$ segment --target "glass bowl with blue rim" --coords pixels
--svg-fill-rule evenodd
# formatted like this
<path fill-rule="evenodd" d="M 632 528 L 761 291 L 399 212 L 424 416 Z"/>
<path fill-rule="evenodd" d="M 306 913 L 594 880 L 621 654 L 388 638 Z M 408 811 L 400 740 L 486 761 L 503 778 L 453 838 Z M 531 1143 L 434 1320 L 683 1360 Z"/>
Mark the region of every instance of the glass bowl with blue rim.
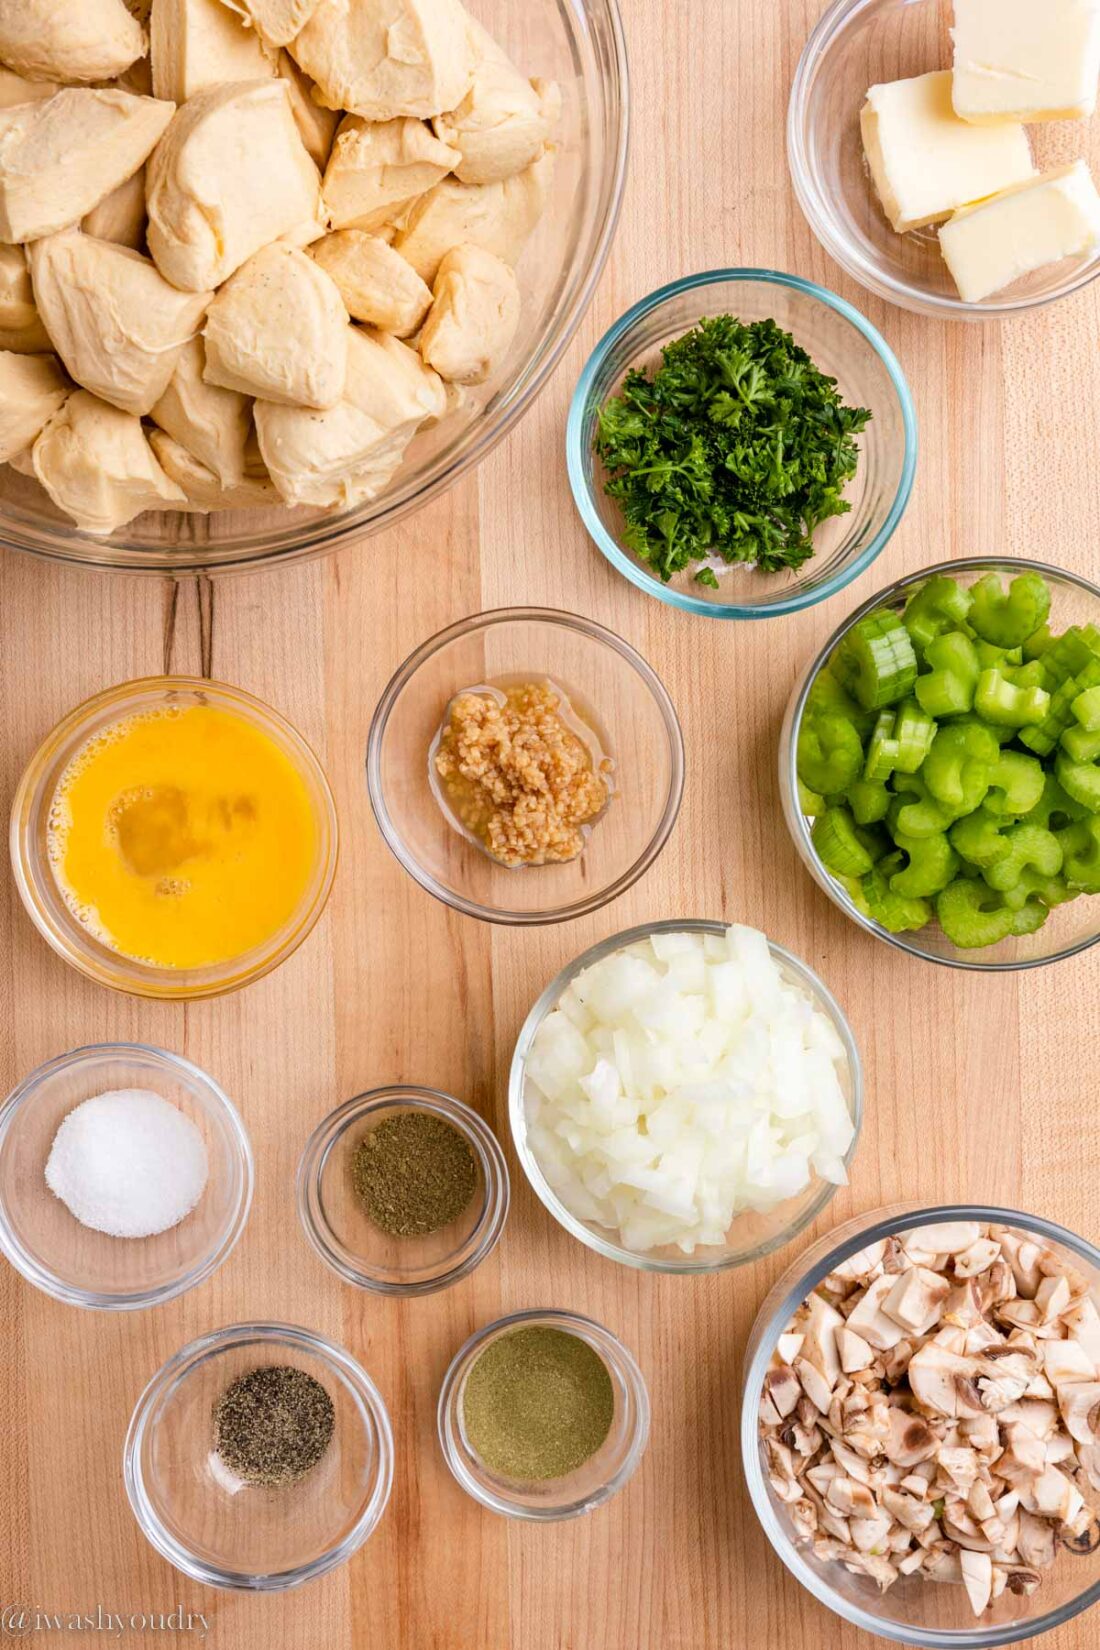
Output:
<path fill-rule="evenodd" d="M 605 334 L 584 368 L 573 399 L 567 427 L 567 460 L 573 495 L 587 531 L 611 564 L 639 589 L 683 611 L 719 619 L 761 619 L 797 612 L 839 592 L 872 564 L 897 528 L 910 497 L 917 459 L 917 421 L 912 396 L 898 360 L 882 336 L 858 310 L 831 291 L 793 275 L 765 269 L 735 268 L 705 272 L 679 280 L 644 297 Z M 725 564 L 718 555 L 707 559 L 715 574 L 715 588 L 697 581 L 697 564 L 667 581 L 625 545 L 621 507 L 605 493 L 606 472 L 593 447 L 601 408 L 620 391 L 626 373 L 634 367 L 652 371 L 660 364 L 661 350 L 707 317 L 730 314 L 747 323 L 770 318 L 791 335 L 822 372 L 835 380 L 844 403 L 870 409 L 871 418 L 857 439 L 860 450 L 858 470 L 844 491 L 848 512 L 820 524 L 814 534 L 814 555 L 798 569 L 766 574 L 747 563 Z"/>

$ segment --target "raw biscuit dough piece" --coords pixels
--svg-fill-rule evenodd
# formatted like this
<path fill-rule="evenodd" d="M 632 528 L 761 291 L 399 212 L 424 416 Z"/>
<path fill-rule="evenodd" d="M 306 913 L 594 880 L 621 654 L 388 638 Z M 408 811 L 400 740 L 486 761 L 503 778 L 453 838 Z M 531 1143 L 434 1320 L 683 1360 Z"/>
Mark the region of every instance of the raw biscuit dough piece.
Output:
<path fill-rule="evenodd" d="M 376 496 L 393 477 L 416 430 L 427 421 L 443 416 L 447 395 L 440 379 L 422 364 L 418 355 L 399 340 L 349 327 L 348 371 L 344 399 L 325 413 L 260 401 L 255 406 L 256 427 L 262 456 L 285 502 L 292 504 L 310 504 L 325 508 L 347 508 Z"/>
<path fill-rule="evenodd" d="M 429 285 L 433 283 L 444 255 L 458 244 L 479 245 L 514 268 L 525 244 L 545 210 L 553 175 L 554 151 L 548 147 L 536 162 L 515 176 L 490 185 L 469 185 L 447 177 L 415 204 L 393 244 Z"/>
<path fill-rule="evenodd" d="M 438 139 L 424 122 L 406 116 L 383 122 L 369 122 L 356 115 L 348 115 L 339 127 L 324 176 L 322 202 L 333 229 L 352 227 L 370 231 L 382 227 L 446 176 L 461 160 L 461 152 Z"/>
<path fill-rule="evenodd" d="M 283 50 L 278 53 L 277 72 L 287 85 L 291 107 L 303 144 L 317 168 L 323 172 L 327 164 L 340 120 L 339 112 L 323 107 L 313 96 L 314 84 L 301 70 L 287 51 Z"/>
<path fill-rule="evenodd" d="M 0 64 L 0 109 L 12 107 L 24 103 L 42 101 L 52 96 L 59 89 L 56 83 L 37 80 L 29 80 Z"/>
<path fill-rule="evenodd" d="M 223 0 L 229 7 L 251 21 L 264 40 L 276 47 L 289 45 L 309 20 L 317 6 L 319 0 Z"/>
<path fill-rule="evenodd" d="M 427 119 L 454 109 L 465 96 L 471 81 L 472 57 L 465 10 L 456 0 L 327 0 L 321 0 L 290 48 L 296 60 L 317 84 L 326 106 L 345 109 L 376 122 L 404 115 Z"/>
<path fill-rule="evenodd" d="M 460 181 L 471 184 L 496 183 L 523 170 L 539 157 L 561 119 L 561 91 L 555 82 L 530 81 L 525 79 L 490 34 L 471 17 L 466 20 L 474 67 L 471 88 L 455 109 L 432 122 L 437 136 L 460 151 L 461 159 L 454 169 Z"/>
<path fill-rule="evenodd" d="M 35 297 L 42 320 L 57 352 L 74 380 L 99 398 L 131 414 L 146 416 L 168 386 L 183 345 L 198 332 L 213 293 L 183 293 L 164 280 L 151 260 L 127 248 L 71 231 L 33 243 L 28 254 Z"/>
<path fill-rule="evenodd" d="M 121 0 L 0 0 L 0 58 L 9 68 L 32 79 L 51 80 L 64 83 L 102 81 L 122 73 L 145 52 L 145 32 Z"/>
<path fill-rule="evenodd" d="M 145 200 L 145 168 L 143 167 L 95 206 L 82 220 L 81 227 L 84 233 L 98 239 L 140 250 L 144 247 L 147 219 Z"/>
<path fill-rule="evenodd" d="M 29 355 L 0 351 L 0 462 L 8 462 L 34 442 L 47 422 L 62 406 L 70 393 L 70 388 L 55 357 L 49 354 Z"/>
<path fill-rule="evenodd" d="M 22 246 L 0 244 L 0 348 L 18 353 L 39 353 L 51 351 L 52 347 L 34 302 L 30 273 Z"/>
<path fill-rule="evenodd" d="M 320 177 L 301 142 L 283 80 L 232 83 L 197 94 L 180 109 L 151 160 L 147 173 L 148 246 L 162 274 L 176 286 L 192 291 L 218 287 L 257 250 L 287 234 L 316 240 L 324 231 L 320 213 Z"/>
<path fill-rule="evenodd" d="M 273 402 L 323 409 L 334 406 L 343 396 L 347 369 L 348 314 L 335 282 L 305 252 L 276 242 L 255 253 L 222 288 L 209 307 L 204 335 L 206 354 L 206 382 Z"/>
<path fill-rule="evenodd" d="M 446 380 L 463 385 L 484 383 L 495 371 L 508 353 L 519 324 L 521 299 L 513 270 L 495 255 L 471 244 L 454 248 L 442 261 L 435 283 L 433 305 L 418 342 L 422 359 Z"/>
<path fill-rule="evenodd" d="M 243 474 L 239 480 L 228 485 L 169 434 L 158 428 L 150 432 L 149 441 L 155 455 L 166 475 L 182 489 L 187 501 L 181 508 L 191 512 L 208 513 L 220 510 L 278 506 L 282 502 L 279 493 L 265 471 L 253 476 Z"/>
<path fill-rule="evenodd" d="M 28 242 L 67 228 L 78 222 L 142 166 L 172 120 L 175 105 L 113 89 L 64 88 L 47 101 L 0 111 L 0 241 Z"/>
<path fill-rule="evenodd" d="M 89 534 L 106 535 L 147 509 L 176 509 L 187 502 L 185 493 L 163 472 L 150 447 L 139 418 L 111 406 L 82 389 L 73 394 L 47 424 L 32 448 L 33 472 L 55 504 Z"/>
<path fill-rule="evenodd" d="M 251 431 L 251 401 L 244 395 L 205 382 L 205 347 L 201 335 L 186 344 L 178 357 L 171 381 L 149 414 L 157 425 L 227 489 L 235 488 L 245 477 L 247 446 Z"/>
<path fill-rule="evenodd" d="M 150 51 L 154 95 L 181 104 L 200 91 L 223 83 L 274 77 L 276 70 L 276 53 L 265 45 L 258 33 L 219 0 L 153 0 L 150 25 Z"/>
<path fill-rule="evenodd" d="M 345 229 L 329 235 L 313 245 L 312 256 L 333 279 L 351 316 L 400 338 L 409 336 L 421 326 L 432 302 L 432 293 L 410 264 L 381 239 L 356 229 Z"/>

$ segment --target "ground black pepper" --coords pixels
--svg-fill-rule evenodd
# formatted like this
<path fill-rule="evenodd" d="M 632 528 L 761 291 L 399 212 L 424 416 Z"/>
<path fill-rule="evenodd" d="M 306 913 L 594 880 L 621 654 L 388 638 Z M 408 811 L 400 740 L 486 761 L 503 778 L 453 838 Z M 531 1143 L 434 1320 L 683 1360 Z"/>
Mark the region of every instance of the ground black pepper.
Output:
<path fill-rule="evenodd" d="M 543 1324 L 511 1330 L 490 1343 L 476 1360 L 466 1380 L 462 1398 L 463 1422 L 468 1441 L 489 1470 L 517 1480 L 543 1480 L 562 1477 L 583 1465 L 606 1441 L 614 1413 L 614 1390 L 609 1372 L 598 1352 L 577 1335 Z"/>
<path fill-rule="evenodd" d="M 307 1372 L 290 1366 L 260 1366 L 241 1376 L 226 1389 L 215 1407 L 214 1418 L 218 1453 L 231 1471 L 244 1482 L 255 1485 L 280 1486 L 297 1482 L 321 1460 L 333 1436 L 335 1415 L 332 1400 L 323 1386 Z"/>
<path fill-rule="evenodd" d="M 476 1158 L 466 1138 L 445 1119 L 427 1111 L 408 1111 L 386 1118 L 361 1140 L 352 1158 L 352 1181 L 369 1218 L 384 1231 L 395 1236 L 427 1235 L 449 1225 L 465 1211 L 474 1195 L 478 1176 Z"/>

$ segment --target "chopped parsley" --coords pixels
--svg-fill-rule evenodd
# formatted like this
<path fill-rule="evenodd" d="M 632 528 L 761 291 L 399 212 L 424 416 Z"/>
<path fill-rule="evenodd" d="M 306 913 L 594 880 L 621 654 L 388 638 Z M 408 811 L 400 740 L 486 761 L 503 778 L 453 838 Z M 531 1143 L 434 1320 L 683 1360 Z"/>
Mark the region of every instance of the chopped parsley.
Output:
<path fill-rule="evenodd" d="M 638 368 L 627 373 L 621 393 L 600 410 L 594 446 L 608 474 L 604 489 L 624 511 L 626 545 L 664 581 L 703 560 L 753 564 L 767 572 L 797 568 L 813 554 L 812 534 L 819 523 L 850 510 L 842 491 L 857 469 L 859 451 L 855 438 L 872 416 L 868 409 L 847 407 L 838 395 L 835 380 L 820 372 L 806 352 L 771 319 L 746 324 L 725 315 L 707 319 L 662 351 L 663 363 L 651 378 Z M 716 571 L 708 564 L 695 573 L 696 582 L 717 589 Z"/>

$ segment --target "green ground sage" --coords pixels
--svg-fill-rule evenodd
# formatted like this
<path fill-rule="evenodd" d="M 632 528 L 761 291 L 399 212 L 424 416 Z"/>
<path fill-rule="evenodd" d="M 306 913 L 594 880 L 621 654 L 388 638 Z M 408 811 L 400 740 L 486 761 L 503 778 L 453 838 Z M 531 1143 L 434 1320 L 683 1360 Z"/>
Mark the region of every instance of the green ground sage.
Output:
<path fill-rule="evenodd" d="M 598 1353 L 577 1335 L 549 1326 L 534 1325 L 509 1331 L 490 1343 L 476 1360 L 463 1387 L 462 1404 L 465 1433 L 473 1449 L 491 1471 L 518 1480 L 544 1480 L 562 1477 L 583 1465 L 606 1441 L 614 1415 L 614 1394 L 610 1374 Z"/>
<path fill-rule="evenodd" d="M 477 1188 L 478 1172 L 474 1153 L 463 1135 L 443 1118 L 426 1111 L 407 1111 L 386 1118 L 361 1140 L 351 1160 L 354 1187 L 370 1219 L 385 1232 L 395 1236 L 428 1235 L 454 1222 L 468 1207 Z"/>

